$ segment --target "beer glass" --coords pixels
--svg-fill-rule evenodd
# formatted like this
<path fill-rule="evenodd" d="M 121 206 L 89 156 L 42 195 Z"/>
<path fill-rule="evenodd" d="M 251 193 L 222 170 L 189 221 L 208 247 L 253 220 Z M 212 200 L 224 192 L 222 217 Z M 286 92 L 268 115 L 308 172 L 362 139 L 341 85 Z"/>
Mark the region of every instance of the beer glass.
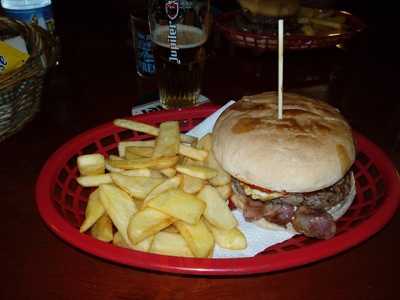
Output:
<path fill-rule="evenodd" d="M 134 52 L 135 52 L 136 66 L 136 70 L 137 74 L 141 77 L 152 77 L 155 73 L 155 65 L 153 53 L 152 49 L 153 47 L 149 31 L 147 19 L 147 14 L 144 16 L 136 12 L 130 15 L 130 21 L 132 36 Z"/>
<path fill-rule="evenodd" d="M 210 0 L 150 0 L 149 5 L 149 20 L 151 36 L 153 43 L 153 49 L 156 65 L 156 73 L 158 80 L 160 98 L 160 102 L 163 107 L 167 109 L 189 107 L 194 105 L 198 99 L 200 94 L 203 73 L 206 57 L 205 44 L 208 38 L 210 27 Z"/>

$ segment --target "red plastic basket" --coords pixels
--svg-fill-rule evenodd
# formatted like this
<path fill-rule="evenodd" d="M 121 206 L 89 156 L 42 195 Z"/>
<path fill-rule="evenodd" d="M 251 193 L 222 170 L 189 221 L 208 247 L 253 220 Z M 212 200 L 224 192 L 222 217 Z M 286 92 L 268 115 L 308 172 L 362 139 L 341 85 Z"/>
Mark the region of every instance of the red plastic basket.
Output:
<path fill-rule="evenodd" d="M 273 33 L 265 33 L 261 34 L 242 31 L 232 24 L 239 12 L 239 10 L 222 14 L 216 18 L 216 27 L 225 37 L 228 40 L 235 45 L 240 47 L 257 49 L 259 51 L 276 50 L 278 45 L 277 35 Z M 338 13 L 346 16 L 349 26 L 349 30 L 339 34 L 319 36 L 308 36 L 301 34 L 297 34 L 285 35 L 284 42 L 284 46 L 286 50 L 300 50 L 324 48 L 330 48 L 343 43 L 353 37 L 358 32 L 360 32 L 365 28 L 365 24 L 357 17 L 346 12 L 338 12 Z"/>
<path fill-rule="evenodd" d="M 300 235 L 269 248 L 255 257 L 228 259 L 204 259 L 175 257 L 145 253 L 118 247 L 96 240 L 87 234 L 80 234 L 78 228 L 83 220 L 86 203 L 90 190 L 75 183 L 78 172 L 75 159 L 80 154 L 98 152 L 105 154 L 115 154 L 118 142 L 122 140 L 137 140 L 149 138 L 148 135 L 133 132 L 116 127 L 110 122 L 81 134 L 65 144 L 51 156 L 42 169 L 36 185 L 36 199 L 40 215 L 52 231 L 68 243 L 93 255 L 118 263 L 140 268 L 176 273 L 215 275 L 229 275 L 250 274 L 274 271 L 302 265 L 328 257 L 343 251 L 365 240 L 378 231 L 388 222 L 395 212 L 399 202 L 400 192 L 399 177 L 393 165 L 382 150 L 360 134 L 354 133 L 358 146 L 358 153 L 354 168 L 357 192 L 357 197 L 348 211 L 337 223 L 338 232 L 334 238 L 325 241 L 308 238 Z M 135 117 L 136 120 L 156 125 L 165 120 L 179 120 L 183 132 L 189 130 L 213 112 L 217 108 L 208 106 L 177 111 L 168 111 L 152 113 Z"/>

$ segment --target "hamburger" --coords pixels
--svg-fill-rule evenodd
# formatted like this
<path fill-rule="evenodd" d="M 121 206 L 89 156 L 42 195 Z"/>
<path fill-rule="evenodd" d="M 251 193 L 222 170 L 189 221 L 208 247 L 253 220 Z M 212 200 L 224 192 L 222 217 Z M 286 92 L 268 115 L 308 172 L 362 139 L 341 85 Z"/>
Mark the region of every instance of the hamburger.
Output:
<path fill-rule="evenodd" d="M 351 168 L 355 160 L 355 146 L 351 128 L 339 111 L 327 103 L 295 94 L 284 93 L 283 117 L 280 121 L 277 116 L 277 93 L 269 92 L 243 98 L 231 106 L 221 114 L 214 126 L 212 150 L 216 159 L 224 170 L 231 174 L 233 190 L 231 201 L 243 214 L 246 221 L 252 222 L 264 228 L 275 229 L 289 229 L 313 238 L 324 239 L 332 238 L 336 232 L 336 221 L 347 211 L 355 196 L 355 181 Z"/>
<path fill-rule="evenodd" d="M 278 20 L 282 18 L 285 22 L 285 29 L 288 31 L 293 31 L 298 29 L 299 25 L 297 21 L 297 15 L 300 8 L 299 0 L 238 0 L 241 9 L 237 19 L 237 23 L 242 30 L 256 33 L 275 32 L 277 27 Z"/>

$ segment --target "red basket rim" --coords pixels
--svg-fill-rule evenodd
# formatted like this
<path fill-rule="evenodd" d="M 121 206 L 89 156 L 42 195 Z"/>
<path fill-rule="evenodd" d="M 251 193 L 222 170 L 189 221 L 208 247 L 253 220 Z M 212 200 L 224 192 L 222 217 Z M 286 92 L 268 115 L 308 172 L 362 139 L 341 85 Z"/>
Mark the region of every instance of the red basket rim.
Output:
<path fill-rule="evenodd" d="M 399 176 L 393 163 L 379 147 L 362 135 L 356 132 L 354 134 L 360 148 L 368 149 L 368 153 L 374 158 L 374 162 L 381 168 L 387 191 L 385 200 L 374 215 L 355 228 L 348 231 L 327 241 L 319 241 L 304 248 L 297 249 L 289 252 L 270 255 L 261 255 L 249 258 L 206 259 L 175 257 L 146 253 L 118 247 L 99 241 L 81 233 L 64 219 L 58 212 L 52 203 L 51 194 L 52 183 L 61 165 L 67 161 L 70 153 L 81 149 L 80 145 L 84 142 L 90 142 L 103 133 L 108 132 L 114 125 L 110 122 L 89 130 L 77 136 L 66 143 L 53 153 L 43 167 L 37 180 L 36 187 L 36 200 L 39 213 L 46 224 L 57 236 L 72 245 L 91 254 L 114 262 L 139 268 L 174 273 L 202 275 L 237 275 L 263 273 L 291 268 L 320 260 L 342 252 L 366 240 L 385 226 L 394 214 L 399 204 L 400 192 Z M 145 121 L 150 119 L 159 120 L 167 116 L 172 117 L 177 114 L 183 116 L 193 113 L 205 117 L 216 110 L 216 106 L 208 106 L 175 111 L 155 112 L 140 116 L 130 117 L 140 121 Z"/>
<path fill-rule="evenodd" d="M 338 40 L 345 40 L 350 38 L 355 34 L 363 31 L 366 27 L 366 25 L 361 19 L 347 11 L 338 11 L 338 13 L 346 16 L 351 24 L 352 30 L 351 30 L 333 35 L 321 36 L 308 36 L 301 34 L 297 34 L 285 35 L 285 41 L 290 44 L 291 42 L 302 41 L 305 43 L 309 41 L 313 41 L 317 43 L 320 41 L 332 41 L 332 43 L 337 43 Z M 223 13 L 216 17 L 215 22 L 217 28 L 221 31 L 227 34 L 232 34 L 239 35 L 256 40 L 264 39 L 271 40 L 276 40 L 277 36 L 273 33 L 267 33 L 269 32 L 261 33 L 255 33 L 247 32 L 237 29 L 233 28 L 226 23 L 236 16 L 241 10 L 236 10 Z M 290 49 L 309 49 L 306 47 L 287 47 Z M 265 48 L 266 50 L 271 48 Z"/>

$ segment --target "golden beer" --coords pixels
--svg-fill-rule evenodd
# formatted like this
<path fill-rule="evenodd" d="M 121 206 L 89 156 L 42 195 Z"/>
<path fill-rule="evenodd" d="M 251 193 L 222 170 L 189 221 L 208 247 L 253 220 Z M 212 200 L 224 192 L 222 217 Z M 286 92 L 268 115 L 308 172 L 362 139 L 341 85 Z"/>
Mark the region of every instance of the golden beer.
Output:
<path fill-rule="evenodd" d="M 161 106 L 168 109 L 194 106 L 200 94 L 203 73 L 206 57 L 204 46 L 207 36 L 202 30 L 196 27 L 181 24 L 177 24 L 174 29 L 176 34 L 171 40 L 171 27 L 167 25 L 158 26 L 152 33 L 152 38 L 154 45 L 153 49 L 156 65 L 156 72 L 158 79 Z"/>

